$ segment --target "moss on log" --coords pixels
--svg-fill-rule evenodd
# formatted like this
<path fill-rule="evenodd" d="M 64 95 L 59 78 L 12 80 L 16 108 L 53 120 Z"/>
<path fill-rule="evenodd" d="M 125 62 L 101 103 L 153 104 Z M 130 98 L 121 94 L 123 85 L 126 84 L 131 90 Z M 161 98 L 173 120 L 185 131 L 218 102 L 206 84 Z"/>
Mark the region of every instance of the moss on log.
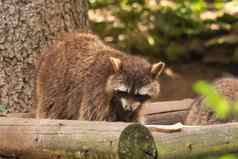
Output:
<path fill-rule="evenodd" d="M 130 125 L 126 128 L 125 128 L 120 137 L 119 142 L 119 158 L 122 159 L 156 159 L 157 157 L 157 151 L 155 143 L 153 137 L 150 132 L 147 128 L 139 124 L 132 124 L 134 125 Z"/>

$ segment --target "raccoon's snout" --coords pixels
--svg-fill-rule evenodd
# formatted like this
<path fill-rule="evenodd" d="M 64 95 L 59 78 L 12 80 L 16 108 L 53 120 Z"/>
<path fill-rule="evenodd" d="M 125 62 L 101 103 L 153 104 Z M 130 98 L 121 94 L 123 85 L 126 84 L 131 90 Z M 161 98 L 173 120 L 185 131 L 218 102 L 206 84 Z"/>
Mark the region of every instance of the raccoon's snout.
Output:
<path fill-rule="evenodd" d="M 129 111 L 135 111 L 140 107 L 141 103 L 139 102 L 131 102 L 124 98 L 121 98 L 121 104 L 124 110 Z"/>

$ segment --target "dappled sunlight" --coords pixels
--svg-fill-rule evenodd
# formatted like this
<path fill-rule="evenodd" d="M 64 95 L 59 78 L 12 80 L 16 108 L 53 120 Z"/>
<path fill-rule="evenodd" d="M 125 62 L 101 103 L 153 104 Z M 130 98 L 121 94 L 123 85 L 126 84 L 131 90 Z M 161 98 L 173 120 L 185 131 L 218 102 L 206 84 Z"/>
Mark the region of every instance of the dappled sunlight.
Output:
<path fill-rule="evenodd" d="M 129 1 L 125 0 L 121 1 L 109 1 L 95 0 L 90 3 L 89 17 L 93 31 L 97 33 L 106 41 L 111 43 L 128 52 L 140 54 L 148 56 L 163 58 L 169 61 L 189 60 L 194 56 L 198 55 L 206 59 L 206 56 L 215 51 L 217 47 L 224 47 L 224 51 L 227 50 L 226 57 L 234 62 L 236 44 L 238 44 L 237 37 L 238 20 L 237 15 L 238 6 L 235 0 L 227 2 L 220 1 L 208 2 L 204 0 L 193 1 L 151 0 Z M 227 45 L 231 45 L 229 51 L 225 48 Z M 204 50 L 209 50 L 208 52 L 204 53 Z M 197 42 L 197 46 L 193 44 Z"/>

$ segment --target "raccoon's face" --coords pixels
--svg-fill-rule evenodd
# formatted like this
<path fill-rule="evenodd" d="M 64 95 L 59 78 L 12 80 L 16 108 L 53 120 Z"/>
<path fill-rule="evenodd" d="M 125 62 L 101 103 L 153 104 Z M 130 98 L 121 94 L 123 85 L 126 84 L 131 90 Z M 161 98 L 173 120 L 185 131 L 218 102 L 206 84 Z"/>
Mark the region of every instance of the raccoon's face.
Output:
<path fill-rule="evenodd" d="M 114 72 L 116 72 L 110 76 L 107 82 L 106 91 L 111 97 L 111 105 L 114 113 L 116 114 L 117 120 L 122 121 L 131 121 L 135 120 L 137 114 L 144 103 L 158 96 L 160 91 L 160 87 L 159 83 L 155 77 L 162 71 L 164 67 L 164 63 L 161 62 L 153 65 L 151 65 L 143 59 L 139 58 L 130 59 L 134 61 L 122 61 L 118 59 L 113 58 L 111 60 Z"/>

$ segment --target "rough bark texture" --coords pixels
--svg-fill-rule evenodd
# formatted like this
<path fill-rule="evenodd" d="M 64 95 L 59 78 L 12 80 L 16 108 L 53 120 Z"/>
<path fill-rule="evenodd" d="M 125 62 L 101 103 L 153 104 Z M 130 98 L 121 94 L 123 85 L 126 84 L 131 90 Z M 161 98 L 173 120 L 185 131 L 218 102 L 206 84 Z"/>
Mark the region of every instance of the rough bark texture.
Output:
<path fill-rule="evenodd" d="M 78 158 L 83 159 L 118 159 L 118 146 L 119 140 L 121 133 L 130 123 L 122 123 L 116 122 L 112 123 L 106 122 L 96 122 L 65 120 L 51 120 L 45 119 L 41 120 L 31 119 L 3 118 L 1 118 L 0 123 L 0 156 L 14 157 L 15 156 L 20 159 L 53 159 L 70 158 L 74 159 Z M 141 133 L 140 129 L 145 129 L 142 125 L 137 124 L 136 128 L 136 132 Z"/>
<path fill-rule="evenodd" d="M 31 100 L 33 84 L 34 71 L 35 69 L 34 60 L 41 50 L 43 48 L 47 46 L 49 42 L 53 40 L 56 35 L 62 32 L 76 31 L 87 26 L 87 0 L 4 0 L 0 0 L 0 78 L 0 104 L 7 106 L 10 112 L 23 112 L 28 111 L 31 106 Z"/>
<path fill-rule="evenodd" d="M 28 159 L 40 158 L 45 159 L 54 159 L 69 158 L 74 159 L 78 158 L 83 159 L 174 159 L 203 158 L 203 157 L 220 155 L 228 153 L 238 153 L 238 123 L 232 123 L 206 126 L 184 127 L 181 131 L 172 133 L 163 133 L 156 131 L 150 131 L 142 125 L 138 124 L 111 122 L 96 122 L 64 120 L 53 120 L 43 119 L 39 120 L 33 119 L 7 118 L 0 118 L 0 156 L 14 157 Z"/>
<path fill-rule="evenodd" d="M 162 133 L 158 133 L 156 132 L 152 133 L 158 150 L 158 159 L 191 159 L 195 158 L 199 159 L 211 157 L 215 157 L 226 154 L 231 153 L 238 153 L 238 123 L 228 123 L 226 124 L 222 124 L 202 126 L 198 126 L 183 128 L 181 132 L 171 133 L 172 134 Z"/>

